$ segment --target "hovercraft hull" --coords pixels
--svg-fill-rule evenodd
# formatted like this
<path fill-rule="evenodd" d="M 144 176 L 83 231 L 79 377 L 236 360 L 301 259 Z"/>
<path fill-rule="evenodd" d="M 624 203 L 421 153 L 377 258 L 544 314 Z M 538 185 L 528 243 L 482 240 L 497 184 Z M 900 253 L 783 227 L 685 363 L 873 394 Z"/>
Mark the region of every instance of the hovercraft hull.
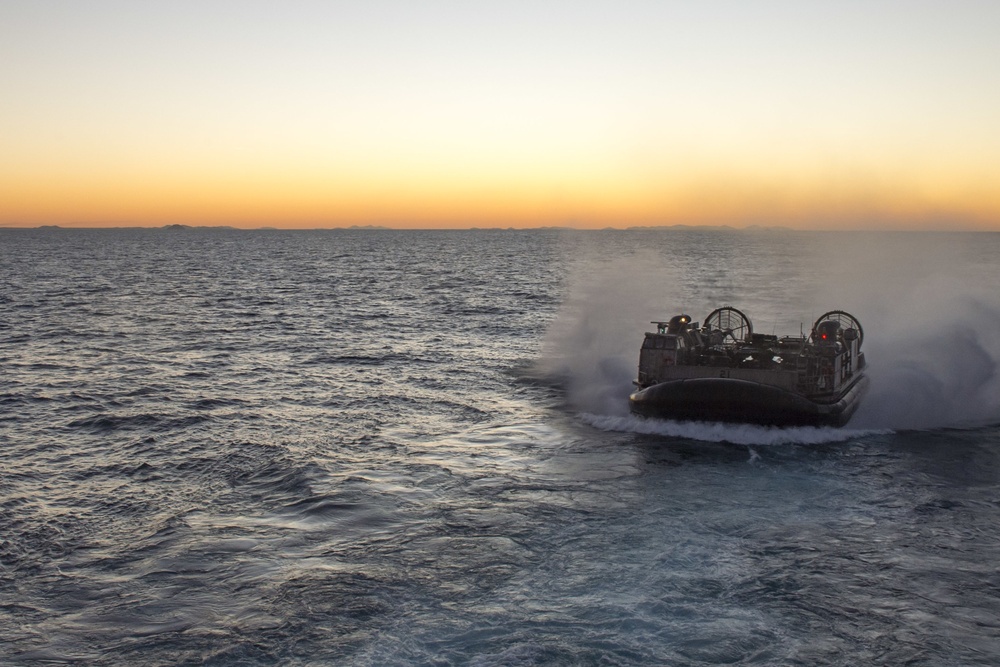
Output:
<path fill-rule="evenodd" d="M 868 386 L 868 376 L 861 375 L 835 395 L 806 396 L 783 388 L 754 381 L 730 378 L 690 378 L 665 381 L 634 392 L 630 397 L 630 407 L 633 412 L 646 417 L 680 420 L 715 421 L 757 424 L 769 426 L 842 426 L 847 423 L 857 408 Z"/>

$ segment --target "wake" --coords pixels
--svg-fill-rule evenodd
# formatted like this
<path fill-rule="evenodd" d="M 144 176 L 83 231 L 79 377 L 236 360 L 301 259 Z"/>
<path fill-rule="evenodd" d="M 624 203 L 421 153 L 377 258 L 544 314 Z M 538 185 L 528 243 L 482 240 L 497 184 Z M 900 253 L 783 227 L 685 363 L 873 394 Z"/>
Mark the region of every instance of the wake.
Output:
<path fill-rule="evenodd" d="M 634 415 L 620 416 L 580 413 L 579 418 L 585 423 L 600 430 L 655 435 L 717 443 L 765 446 L 790 444 L 813 445 L 846 441 L 872 435 L 881 435 L 894 433 L 889 429 L 858 429 L 823 427 L 789 427 L 785 428 L 715 422 L 678 421 L 642 418 Z"/>

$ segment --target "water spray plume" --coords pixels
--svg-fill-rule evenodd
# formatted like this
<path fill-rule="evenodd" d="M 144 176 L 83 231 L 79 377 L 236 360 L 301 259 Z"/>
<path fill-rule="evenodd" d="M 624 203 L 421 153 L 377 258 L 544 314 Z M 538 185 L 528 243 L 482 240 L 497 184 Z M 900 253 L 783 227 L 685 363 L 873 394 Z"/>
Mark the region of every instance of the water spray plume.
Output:
<path fill-rule="evenodd" d="M 773 244 L 785 244 L 794 264 L 776 265 L 772 247 L 760 258 L 751 243 L 731 266 L 751 267 L 768 260 L 758 284 L 741 275 L 697 273 L 699 263 L 668 261 L 652 248 L 637 249 L 612 256 L 585 248 L 568 280 L 568 297 L 548 333 L 542 371 L 562 379 L 570 406 L 596 427 L 713 440 L 755 443 L 836 441 L 860 432 L 981 426 L 1000 423 L 1000 296 L 994 288 L 997 273 L 987 256 L 968 258 L 972 244 L 966 235 L 914 234 L 838 234 L 773 237 Z M 668 422 L 655 425 L 628 415 L 628 398 L 635 377 L 638 349 L 649 320 L 719 306 L 720 294 L 724 300 L 750 304 L 764 321 L 797 322 L 832 308 L 847 308 L 865 324 L 871 391 L 846 429 L 753 429 L 730 425 L 679 426 Z M 679 245 L 689 241 L 680 233 L 669 239 Z M 983 240 L 1000 245 L 991 234 Z"/>

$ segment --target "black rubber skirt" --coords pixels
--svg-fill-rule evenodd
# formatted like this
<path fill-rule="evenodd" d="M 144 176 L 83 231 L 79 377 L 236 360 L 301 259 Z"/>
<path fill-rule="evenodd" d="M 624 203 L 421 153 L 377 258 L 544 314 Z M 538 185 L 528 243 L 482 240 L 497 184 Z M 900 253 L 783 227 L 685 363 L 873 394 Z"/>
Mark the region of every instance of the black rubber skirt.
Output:
<path fill-rule="evenodd" d="M 676 380 L 655 384 L 630 395 L 631 412 L 647 417 L 681 420 L 717 421 L 755 424 L 773 426 L 842 426 L 847 423 L 857 408 L 868 386 L 868 377 L 861 375 L 841 393 L 814 400 L 774 386 L 750 381 L 727 378 L 700 378 Z"/>

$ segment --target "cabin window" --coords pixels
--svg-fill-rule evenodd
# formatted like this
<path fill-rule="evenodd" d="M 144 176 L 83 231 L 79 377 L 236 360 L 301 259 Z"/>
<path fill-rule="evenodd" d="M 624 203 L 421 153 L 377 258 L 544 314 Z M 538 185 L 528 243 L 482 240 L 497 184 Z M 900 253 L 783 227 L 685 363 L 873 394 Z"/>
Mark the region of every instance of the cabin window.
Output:
<path fill-rule="evenodd" d="M 648 335 L 643 342 L 643 349 L 672 350 L 676 350 L 678 345 L 676 336 L 656 335 Z"/>

